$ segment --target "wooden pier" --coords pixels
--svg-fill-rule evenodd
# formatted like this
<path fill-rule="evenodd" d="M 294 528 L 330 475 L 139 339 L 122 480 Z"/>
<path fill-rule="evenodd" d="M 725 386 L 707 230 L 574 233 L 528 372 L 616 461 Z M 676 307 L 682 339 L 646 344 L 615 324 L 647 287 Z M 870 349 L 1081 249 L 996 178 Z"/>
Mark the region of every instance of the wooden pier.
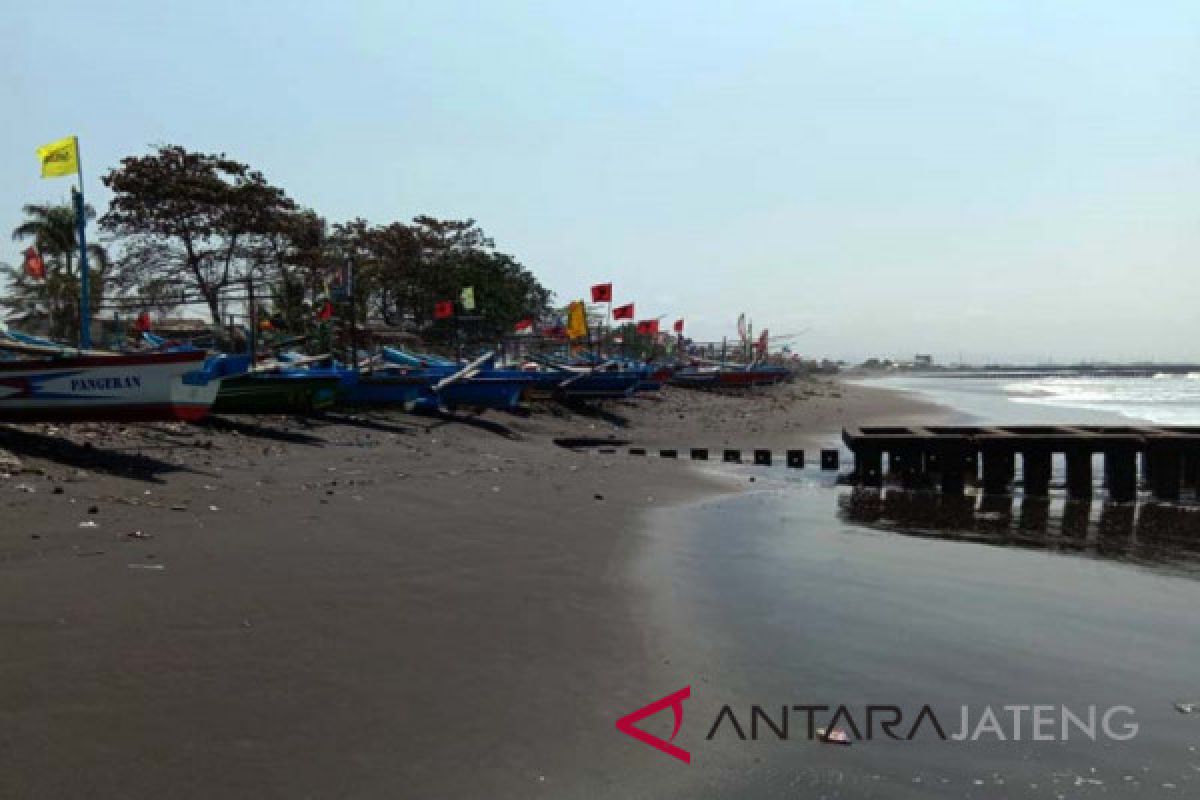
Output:
<path fill-rule="evenodd" d="M 1185 487 L 1196 488 L 1200 479 L 1200 426 L 1017 426 L 866 427 L 843 429 L 843 441 L 854 454 L 854 482 L 867 487 L 881 487 L 887 477 L 908 488 L 939 488 L 946 494 L 962 494 L 967 484 L 980 485 L 985 495 L 1011 494 L 1019 455 L 1024 495 L 1032 497 L 1047 496 L 1050 487 L 1054 455 L 1059 454 L 1065 458 L 1065 485 L 1069 499 L 1091 499 L 1094 489 L 1093 464 L 1097 455 L 1103 456 L 1103 482 L 1112 501 L 1129 502 L 1136 500 L 1140 479 L 1158 500 L 1176 501 Z"/>

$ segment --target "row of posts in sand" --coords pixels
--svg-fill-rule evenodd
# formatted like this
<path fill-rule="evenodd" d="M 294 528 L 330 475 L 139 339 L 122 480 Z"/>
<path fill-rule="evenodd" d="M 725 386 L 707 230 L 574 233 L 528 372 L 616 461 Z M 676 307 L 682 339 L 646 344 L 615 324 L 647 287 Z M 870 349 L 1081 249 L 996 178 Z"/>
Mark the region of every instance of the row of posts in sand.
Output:
<path fill-rule="evenodd" d="M 1070 499 L 1090 499 L 1095 491 L 1097 461 L 1109 499 L 1115 502 L 1136 501 L 1140 482 L 1160 501 L 1178 501 L 1184 488 L 1200 488 L 1200 428 L 1186 427 L 1154 428 L 1115 428 L 1051 426 L 1015 426 L 1011 427 L 903 428 L 861 428 L 844 430 L 842 438 L 855 455 L 854 482 L 867 487 L 881 487 L 887 477 L 907 488 L 938 488 L 946 494 L 961 494 L 967 485 L 979 485 L 986 496 L 1011 494 L 1016 478 L 1017 461 L 1020 457 L 1022 490 L 1026 497 L 1043 497 L 1049 495 L 1055 456 L 1060 455 L 1065 463 L 1065 490 Z"/>

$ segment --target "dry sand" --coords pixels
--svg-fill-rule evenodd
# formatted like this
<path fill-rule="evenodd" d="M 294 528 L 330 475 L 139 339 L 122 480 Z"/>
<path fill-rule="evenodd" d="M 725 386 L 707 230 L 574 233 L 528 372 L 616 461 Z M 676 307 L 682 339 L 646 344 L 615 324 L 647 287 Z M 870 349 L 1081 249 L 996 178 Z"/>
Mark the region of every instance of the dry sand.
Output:
<path fill-rule="evenodd" d="M 641 537 L 639 513 L 731 487 L 676 461 L 566 450 L 551 443 L 558 436 L 614 437 L 649 446 L 817 447 L 845 424 L 937 412 L 900 394 L 817 380 L 730 396 L 677 390 L 588 413 L 545 408 L 531 416 L 444 420 L 389 414 L 312 420 L 241 418 L 204 425 L 17 427 L 1 429 L 0 475 L 0 725 L 0 797 L 231 798 L 629 796 L 613 721 L 628 710 L 607 704 L 645 675 L 639 590 L 628 569 Z M 638 782 L 651 794 L 663 775 Z"/>

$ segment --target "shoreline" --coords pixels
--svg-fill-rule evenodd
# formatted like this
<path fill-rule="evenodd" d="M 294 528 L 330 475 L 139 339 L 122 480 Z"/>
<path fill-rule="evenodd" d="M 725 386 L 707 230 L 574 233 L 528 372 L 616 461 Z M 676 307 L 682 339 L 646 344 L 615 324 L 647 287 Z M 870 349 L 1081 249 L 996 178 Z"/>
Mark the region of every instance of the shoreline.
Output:
<path fill-rule="evenodd" d="M 0 777 L 0 794 L 23 796 L 99 795 L 198 797 L 378 796 L 399 791 L 459 797 L 490 785 L 492 796 L 521 797 L 558 781 L 618 791 L 627 745 L 611 728 L 646 683 L 647 594 L 633 574 L 644 511 L 737 489 L 676 460 L 566 451 L 551 442 L 561 435 L 613 437 L 639 444 L 818 447 L 854 418 L 937 411 L 891 394 L 821 380 L 729 396 L 668 389 L 659 399 L 611 405 L 594 414 L 552 408 L 530 417 L 435 419 L 395 414 L 334 415 L 308 420 L 244 417 L 198 425 L 23 427 L 0 431 L 0 446 L 18 460 L 0 481 L 0 633 L 11 656 L 0 692 L 0 743 L 18 767 Z"/>

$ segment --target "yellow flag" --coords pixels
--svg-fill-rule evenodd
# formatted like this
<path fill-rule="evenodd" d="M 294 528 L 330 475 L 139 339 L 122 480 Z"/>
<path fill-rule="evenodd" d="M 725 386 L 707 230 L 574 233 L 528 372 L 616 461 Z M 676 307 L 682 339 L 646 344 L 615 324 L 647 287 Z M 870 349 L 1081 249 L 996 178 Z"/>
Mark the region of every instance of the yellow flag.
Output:
<path fill-rule="evenodd" d="M 460 298 L 463 309 L 467 311 L 472 311 L 476 309 L 475 300 L 474 287 L 466 287 L 461 292 L 461 296 Z"/>
<path fill-rule="evenodd" d="M 588 330 L 585 305 L 582 301 L 575 301 L 570 304 L 568 311 L 568 317 L 567 332 L 570 339 L 584 338 L 588 336 Z"/>
<path fill-rule="evenodd" d="M 76 136 L 70 136 L 38 148 L 37 152 L 41 165 L 41 177 L 45 178 L 71 175 L 77 173 L 79 169 L 78 154 L 78 142 Z"/>

